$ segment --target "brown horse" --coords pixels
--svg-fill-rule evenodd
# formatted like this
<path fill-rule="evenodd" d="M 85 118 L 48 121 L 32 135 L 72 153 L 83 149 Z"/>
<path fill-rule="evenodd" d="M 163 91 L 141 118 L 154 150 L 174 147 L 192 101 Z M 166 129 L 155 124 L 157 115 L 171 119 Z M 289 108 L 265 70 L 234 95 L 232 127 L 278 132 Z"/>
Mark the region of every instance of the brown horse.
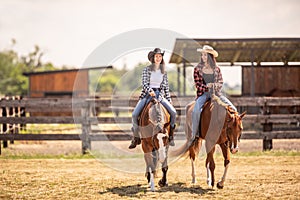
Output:
<path fill-rule="evenodd" d="M 224 159 L 224 165 L 225 169 L 223 175 L 221 179 L 217 184 L 217 188 L 223 188 L 230 161 L 230 152 L 234 154 L 238 151 L 238 142 L 241 136 L 242 128 L 243 130 L 242 122 L 245 112 L 240 115 L 235 111 L 227 105 L 220 103 L 220 100 L 215 97 L 210 101 L 206 102 L 203 109 L 199 126 L 199 131 L 201 128 L 201 133 L 199 138 L 197 137 L 191 144 L 192 122 L 192 113 L 195 103 L 196 102 L 192 102 L 186 106 L 186 123 L 185 132 L 187 139 L 186 143 L 172 155 L 185 155 L 188 153 L 191 160 L 192 168 L 192 183 L 196 183 L 195 176 L 195 170 L 194 165 L 195 159 L 198 155 L 200 151 L 202 143 L 202 140 L 207 140 L 208 138 L 207 134 L 212 114 L 212 110 L 214 106 L 222 106 L 225 110 L 225 117 L 223 127 L 221 123 L 221 131 L 220 135 L 215 136 L 215 142 L 207 149 L 206 147 L 207 156 L 205 165 L 207 169 L 207 184 L 213 187 L 215 182 L 214 169 L 215 171 L 215 164 L 213 155 L 215 151 L 215 145 L 218 144 L 221 148 Z"/>
<path fill-rule="evenodd" d="M 157 101 L 157 99 L 153 98 L 150 102 L 143 110 L 140 117 L 139 123 L 142 141 L 142 148 L 144 153 L 144 157 L 146 164 L 146 176 L 151 189 L 153 191 L 155 190 L 154 181 L 154 177 L 156 177 L 156 170 L 159 160 L 162 165 L 163 176 L 160 180 L 158 184 L 162 187 L 168 185 L 167 180 L 168 163 L 167 163 L 169 143 L 168 134 L 170 130 L 170 115 L 161 103 Z"/>

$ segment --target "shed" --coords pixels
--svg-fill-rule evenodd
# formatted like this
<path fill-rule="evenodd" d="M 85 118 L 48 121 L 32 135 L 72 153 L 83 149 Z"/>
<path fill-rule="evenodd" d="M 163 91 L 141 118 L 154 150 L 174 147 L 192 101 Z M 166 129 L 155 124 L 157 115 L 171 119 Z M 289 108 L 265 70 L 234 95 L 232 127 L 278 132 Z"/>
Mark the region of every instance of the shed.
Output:
<path fill-rule="evenodd" d="M 300 38 L 248 38 L 214 39 L 192 39 L 180 38 L 176 40 L 172 54 L 169 62 L 177 64 L 178 75 L 183 70 L 183 75 L 185 78 L 186 72 L 186 67 L 191 66 L 199 62 L 200 58 L 197 48 L 200 48 L 204 45 L 210 45 L 220 53 L 217 59 L 217 63 L 222 63 L 228 66 L 242 66 L 242 96 L 256 96 L 267 95 L 274 90 L 285 91 L 287 90 L 296 92 L 295 93 L 297 97 L 299 94 L 300 82 Z M 185 90 L 186 84 L 184 78 L 183 86 L 183 95 L 185 95 Z M 181 85 L 179 77 L 178 79 L 178 85 Z M 178 94 L 181 95 L 180 89 L 178 89 Z"/>
<path fill-rule="evenodd" d="M 89 70 L 112 68 L 112 66 L 107 66 L 105 67 L 98 67 L 77 69 L 57 70 L 53 71 L 35 72 L 24 73 L 24 75 L 29 77 L 29 97 L 41 97 L 39 98 L 48 97 L 59 97 L 57 98 L 64 97 L 87 97 L 89 94 Z"/>

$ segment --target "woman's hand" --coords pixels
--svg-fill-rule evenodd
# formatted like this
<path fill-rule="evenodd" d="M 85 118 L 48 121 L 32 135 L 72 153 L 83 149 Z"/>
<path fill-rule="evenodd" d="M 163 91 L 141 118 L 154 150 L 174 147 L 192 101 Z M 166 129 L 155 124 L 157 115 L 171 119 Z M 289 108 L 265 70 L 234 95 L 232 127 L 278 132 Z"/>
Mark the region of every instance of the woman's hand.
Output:
<path fill-rule="evenodd" d="M 212 83 L 208 83 L 207 86 L 208 88 L 212 88 L 214 84 Z"/>
<path fill-rule="evenodd" d="M 220 86 L 220 83 L 208 83 L 207 86 L 208 88 L 212 88 Z"/>

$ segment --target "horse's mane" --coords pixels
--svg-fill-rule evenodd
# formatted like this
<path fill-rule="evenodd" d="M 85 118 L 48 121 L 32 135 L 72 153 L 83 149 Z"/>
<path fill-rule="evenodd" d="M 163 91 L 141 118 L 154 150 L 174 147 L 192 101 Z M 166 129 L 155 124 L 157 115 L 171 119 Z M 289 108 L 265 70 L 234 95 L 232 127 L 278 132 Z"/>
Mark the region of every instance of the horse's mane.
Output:
<path fill-rule="evenodd" d="M 236 111 L 232 109 L 229 105 L 225 103 L 217 96 L 213 94 L 211 98 L 211 101 L 214 101 L 219 105 L 225 108 L 227 109 L 225 110 L 227 110 L 232 114 L 238 113 Z"/>

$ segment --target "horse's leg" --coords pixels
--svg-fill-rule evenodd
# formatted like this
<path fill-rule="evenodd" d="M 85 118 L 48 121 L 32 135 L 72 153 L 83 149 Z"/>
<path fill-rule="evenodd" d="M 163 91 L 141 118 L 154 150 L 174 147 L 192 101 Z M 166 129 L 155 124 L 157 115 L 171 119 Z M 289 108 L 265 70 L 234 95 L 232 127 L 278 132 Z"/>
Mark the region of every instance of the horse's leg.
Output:
<path fill-rule="evenodd" d="M 168 156 L 167 156 L 162 164 L 162 170 L 163 174 L 162 179 L 160 179 L 158 183 L 160 187 L 168 186 L 167 178 L 168 164 Z M 166 155 L 168 155 L 168 150 L 167 148 Z"/>
<path fill-rule="evenodd" d="M 145 174 L 147 178 L 148 183 L 151 189 L 151 191 L 155 191 L 154 177 L 155 171 L 155 166 L 153 162 L 153 159 L 152 152 L 148 152 L 150 153 L 144 153 L 144 157 L 146 164 L 146 174 Z"/>
<path fill-rule="evenodd" d="M 191 173 L 192 178 L 192 182 L 190 183 L 195 184 L 196 182 L 196 173 L 195 166 L 196 158 L 197 158 L 201 148 L 202 142 L 203 141 L 199 138 L 195 140 L 194 141 L 191 147 L 189 147 L 189 156 L 191 160 L 192 170 L 192 175 Z"/>
<path fill-rule="evenodd" d="M 195 166 L 196 152 L 195 147 L 193 144 L 189 149 L 189 156 L 191 160 L 192 171 L 191 175 L 192 177 L 192 182 L 190 183 L 195 184 L 196 182 L 196 177 Z"/>
<path fill-rule="evenodd" d="M 163 174 L 162 179 L 160 179 L 158 183 L 160 187 L 168 186 L 167 177 L 168 166 L 164 167 L 162 167 L 162 170 Z"/>
<path fill-rule="evenodd" d="M 192 182 L 190 183 L 195 184 L 196 182 L 195 167 L 195 165 L 194 167 L 195 159 L 191 158 L 192 173 L 191 175 L 192 177 Z"/>
<path fill-rule="evenodd" d="M 224 159 L 224 167 L 225 167 L 223 175 L 221 179 L 217 184 L 217 188 L 222 189 L 223 189 L 225 180 L 226 178 L 227 173 L 230 161 L 230 155 L 229 148 L 224 144 L 226 143 L 222 143 L 221 145 L 220 143 L 221 150 L 222 148 L 222 152 Z"/>
<path fill-rule="evenodd" d="M 210 186 L 214 187 L 215 178 L 214 177 L 215 164 L 213 156 L 215 150 L 215 146 L 214 146 L 211 151 L 207 154 L 206 162 L 207 176 L 207 184 Z"/>

